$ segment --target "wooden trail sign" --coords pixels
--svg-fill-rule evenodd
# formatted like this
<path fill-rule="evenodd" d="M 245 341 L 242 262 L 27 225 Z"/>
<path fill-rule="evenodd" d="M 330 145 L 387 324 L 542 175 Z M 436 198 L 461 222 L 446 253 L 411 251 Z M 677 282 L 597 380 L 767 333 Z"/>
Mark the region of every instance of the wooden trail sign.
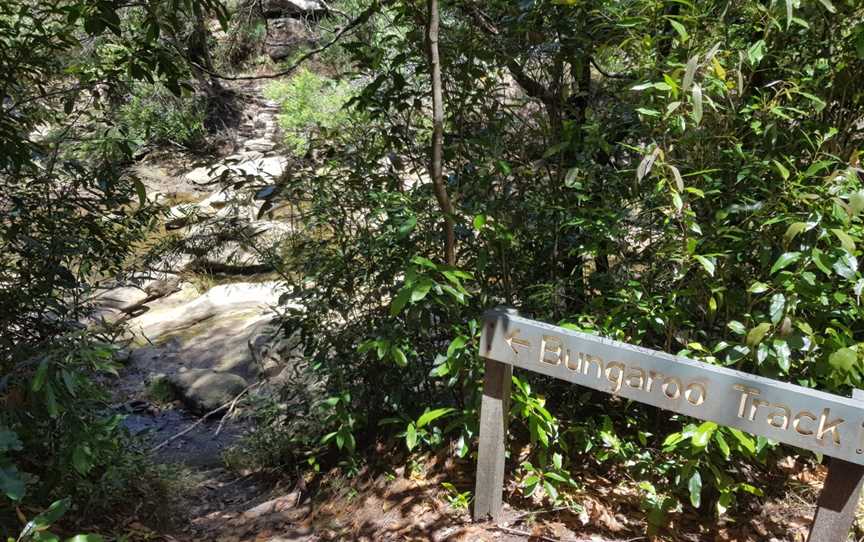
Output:
<path fill-rule="evenodd" d="M 851 399 L 570 330 L 519 317 L 514 311 L 497 309 L 486 314 L 479 354 L 486 359 L 486 373 L 481 411 L 480 438 L 474 512 L 476 520 L 491 516 L 496 521 L 500 515 L 504 473 L 508 404 L 512 366 L 522 368 L 703 420 L 707 420 L 833 457 L 809 541 L 845 541 L 851 524 L 864 476 L 864 403 L 858 395 Z"/>

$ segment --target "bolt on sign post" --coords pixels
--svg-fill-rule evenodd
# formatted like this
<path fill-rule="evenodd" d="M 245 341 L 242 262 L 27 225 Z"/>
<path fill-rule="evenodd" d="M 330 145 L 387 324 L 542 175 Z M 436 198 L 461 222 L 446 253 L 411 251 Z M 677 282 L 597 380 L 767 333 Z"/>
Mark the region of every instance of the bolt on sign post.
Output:
<path fill-rule="evenodd" d="M 819 500 L 808 542 L 846 542 L 864 479 L 864 397 L 857 391 L 851 399 L 627 344 L 522 318 L 511 309 L 496 309 L 486 313 L 480 348 L 486 369 L 482 402 L 474 513 L 476 520 L 500 518 L 505 464 L 508 404 L 513 366 L 535 372 L 695 418 L 711 421 L 832 457 L 827 479 Z"/>

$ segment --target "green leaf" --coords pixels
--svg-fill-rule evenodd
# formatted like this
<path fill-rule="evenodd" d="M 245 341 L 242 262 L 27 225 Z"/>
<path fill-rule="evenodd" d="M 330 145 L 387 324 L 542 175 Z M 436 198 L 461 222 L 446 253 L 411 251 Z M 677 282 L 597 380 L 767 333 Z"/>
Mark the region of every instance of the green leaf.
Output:
<path fill-rule="evenodd" d="M 770 287 L 768 284 L 761 282 L 756 281 L 747 290 L 749 293 L 758 294 L 762 293 L 768 290 Z"/>
<path fill-rule="evenodd" d="M 68 510 L 72 501 L 68 497 L 64 499 L 56 501 L 49 506 L 50 507 L 32 520 L 32 524 L 38 529 L 45 528 L 53 524 L 63 516 Z"/>
<path fill-rule="evenodd" d="M 391 346 L 391 355 L 395 363 L 401 367 L 406 367 L 408 363 L 407 358 L 404 352 L 398 347 L 394 345 L 395 346 Z"/>
<path fill-rule="evenodd" d="M 795 222 L 797 223 L 790 224 L 786 231 L 784 235 L 784 242 L 788 244 L 798 235 L 806 230 L 807 224 L 803 222 Z"/>
<path fill-rule="evenodd" d="M 791 350 L 787 342 L 781 339 L 777 339 L 773 341 L 773 347 L 778 363 L 778 365 L 783 372 L 788 373 L 790 368 L 791 360 Z"/>
<path fill-rule="evenodd" d="M 400 225 L 397 231 L 399 238 L 404 238 L 408 236 L 415 228 L 418 222 L 416 217 L 412 215 L 412 216 L 407 217 L 405 221 Z"/>
<path fill-rule="evenodd" d="M 669 434 L 666 438 L 663 443 L 663 447 L 673 446 L 684 440 L 685 436 L 680 432 L 674 432 L 676 433 Z"/>
<path fill-rule="evenodd" d="M 714 440 L 716 443 L 718 448 L 724 457 L 724 458 L 728 459 L 731 455 L 731 451 L 728 444 L 720 431 L 714 432 Z"/>
<path fill-rule="evenodd" d="M 857 259 L 847 251 L 844 251 L 842 256 L 836 261 L 832 267 L 837 274 L 848 280 L 855 278 L 858 270 L 858 263 Z"/>
<path fill-rule="evenodd" d="M 447 357 L 452 357 L 457 351 L 462 349 L 467 344 L 469 339 L 462 335 L 460 335 L 453 339 L 448 347 L 447 352 Z"/>
<path fill-rule="evenodd" d="M 746 344 L 752 348 L 760 343 L 771 328 L 771 323 L 764 322 L 750 330 L 746 338 Z"/>
<path fill-rule="evenodd" d="M 818 269 L 828 276 L 831 276 L 832 273 L 825 255 L 822 251 L 817 248 L 814 248 L 811 253 L 814 262 Z"/>
<path fill-rule="evenodd" d="M 24 497 L 26 490 L 25 483 L 18 470 L 13 466 L 0 466 L 0 494 L 3 494 L 13 501 L 17 501 Z"/>
<path fill-rule="evenodd" d="M 702 478 L 698 470 L 693 473 L 689 480 L 688 486 L 690 497 L 690 501 L 694 508 L 699 508 L 701 504 Z"/>
<path fill-rule="evenodd" d="M 678 33 L 681 43 L 686 43 L 689 39 L 689 35 L 684 25 L 677 21 L 672 19 L 669 19 L 670 24 L 675 30 Z"/>
<path fill-rule="evenodd" d="M 851 253 L 854 253 L 856 246 L 854 240 L 844 231 L 836 228 L 831 230 L 838 238 L 840 240 L 842 247 Z"/>
<path fill-rule="evenodd" d="M 417 433 L 416 428 L 413 422 L 409 423 L 406 429 L 406 445 L 409 451 L 412 451 L 416 447 L 417 441 Z"/>
<path fill-rule="evenodd" d="M 764 492 L 760 489 L 750 484 L 744 483 L 740 483 L 737 487 L 742 490 L 753 495 L 761 497 L 764 496 Z"/>
<path fill-rule="evenodd" d="M 449 414 L 455 412 L 455 408 L 447 407 L 445 408 L 440 408 L 425 412 L 416 422 L 416 426 L 418 429 L 423 427 L 427 425 L 433 421 Z"/>
<path fill-rule="evenodd" d="M 568 480 L 563 476 L 555 472 L 547 472 L 543 474 L 545 479 L 553 480 L 560 483 L 568 483 Z M 559 468 L 561 467 L 556 467 Z"/>
<path fill-rule="evenodd" d="M 389 350 L 390 345 L 390 341 L 384 339 L 380 339 L 376 341 L 377 349 L 377 353 L 378 359 L 383 360 L 387 354 Z"/>
<path fill-rule="evenodd" d="M 716 508 L 718 516 L 723 516 L 726 512 L 732 500 L 732 495 L 731 491 L 722 491 L 718 499 L 716 504 Z"/>
<path fill-rule="evenodd" d="M 410 299 L 412 303 L 419 301 L 425 298 L 435 283 L 430 279 L 424 277 L 417 282 L 412 289 Z"/>
<path fill-rule="evenodd" d="M 673 204 L 676 210 L 676 211 L 680 212 L 683 208 L 683 201 L 680 194 L 677 192 L 673 191 L 672 194 L 672 198 Z"/>
<path fill-rule="evenodd" d="M 569 169 L 565 177 L 564 183 L 566 187 L 573 188 L 582 188 L 577 181 L 578 177 L 581 175 L 582 171 L 579 167 L 574 167 Z"/>
<path fill-rule="evenodd" d="M 853 193 L 849 195 L 849 205 L 853 211 L 856 216 L 858 214 L 862 211 L 864 211 L 864 191 L 860 190 Z"/>
<path fill-rule="evenodd" d="M 727 327 L 729 327 L 732 332 L 738 335 L 744 335 L 746 332 L 746 328 L 741 322 L 733 320 L 727 323 Z"/>
<path fill-rule="evenodd" d="M 787 23 L 786 26 L 788 30 L 792 22 L 793 18 L 793 0 L 785 0 L 786 14 L 786 19 Z"/>
<path fill-rule="evenodd" d="M 698 427 L 691 438 L 691 445 L 697 448 L 703 448 L 707 446 L 712 435 L 718 426 L 715 422 L 706 421 Z"/>
<path fill-rule="evenodd" d="M 369 339 L 360 344 L 357 349 L 358 353 L 362 354 L 370 351 L 377 346 L 377 340 Z"/>
<path fill-rule="evenodd" d="M 533 474 L 526 477 L 522 480 L 522 484 L 523 493 L 526 497 L 532 495 L 538 486 L 540 481 L 539 476 Z"/>
<path fill-rule="evenodd" d="M 405 307 L 412 296 L 412 289 L 406 285 L 398 293 L 391 303 L 390 312 L 390 316 L 397 316 Z"/>
<path fill-rule="evenodd" d="M 45 383 L 47 375 L 48 365 L 48 359 L 43 359 L 38 366 L 31 384 L 31 389 L 36 392 L 40 391 L 43 387 Z"/>
<path fill-rule="evenodd" d="M 770 270 L 770 274 L 773 274 L 781 270 L 798 261 L 801 256 L 801 252 L 787 252 L 782 254 L 775 262 Z"/>
<path fill-rule="evenodd" d="M 751 65 L 755 66 L 759 64 L 764 57 L 765 53 L 766 42 L 760 39 L 749 47 L 747 51 L 747 57 Z"/>
<path fill-rule="evenodd" d="M 686 92 L 689 89 L 693 82 L 698 65 L 699 55 L 695 55 L 689 59 L 686 65 L 685 71 L 682 82 L 682 91 Z"/>
<path fill-rule="evenodd" d="M 693 116 L 695 124 L 699 125 L 702 119 L 703 115 L 703 98 L 702 89 L 698 83 L 693 85 L 692 91 L 693 109 Z"/>
<path fill-rule="evenodd" d="M 437 264 L 436 264 L 427 258 L 420 256 L 416 256 L 412 258 L 411 262 L 417 265 L 428 268 L 433 270 L 437 270 L 438 268 Z"/>
<path fill-rule="evenodd" d="M 481 230 L 486 223 L 487 219 L 486 215 L 482 214 L 477 214 L 473 219 L 473 225 L 476 230 Z"/>
<path fill-rule="evenodd" d="M 782 164 L 776 160 L 773 160 L 773 163 L 783 179 L 784 180 L 788 180 L 790 173 L 788 169 Z"/>
<path fill-rule="evenodd" d="M 553 502 L 557 501 L 558 497 L 558 493 L 554 486 L 548 481 L 544 480 L 543 485 L 544 489 L 548 496 Z"/>
<path fill-rule="evenodd" d="M 715 270 L 715 266 L 714 262 L 710 259 L 704 256 L 698 255 L 694 255 L 694 257 L 702 266 L 709 275 L 713 277 Z"/>
<path fill-rule="evenodd" d="M 730 433 L 735 437 L 737 441 L 744 449 L 748 451 L 752 454 L 755 454 L 756 450 L 755 444 L 751 437 L 739 430 L 734 428 L 728 428 Z"/>
<path fill-rule="evenodd" d="M 133 182 L 137 195 L 140 207 L 144 207 L 147 201 L 146 192 L 146 187 L 140 179 L 134 178 Z"/>
<path fill-rule="evenodd" d="M 776 325 L 782 319 L 786 303 L 786 297 L 781 293 L 775 293 L 770 299 L 769 314 L 771 323 Z"/>
<path fill-rule="evenodd" d="M 851 372 L 857 361 L 857 352 L 849 348 L 841 348 L 830 355 L 828 360 L 830 365 L 835 368 L 847 372 Z"/>
<path fill-rule="evenodd" d="M 83 476 L 87 474 L 92 467 L 92 463 L 90 459 L 90 452 L 88 447 L 84 445 L 79 445 L 75 447 L 72 456 L 72 462 L 73 466 L 78 473 Z"/>
<path fill-rule="evenodd" d="M 819 1 L 825 8 L 825 9 L 831 13 L 836 13 L 836 9 L 833 4 L 830 0 L 819 0 Z"/>
<path fill-rule="evenodd" d="M 80 534 L 66 540 L 65 542 L 104 542 L 104 538 L 99 535 L 95 534 Z"/>
<path fill-rule="evenodd" d="M 683 192 L 685 188 L 682 176 L 679 170 L 676 166 L 672 165 L 668 165 L 668 167 L 672 173 L 676 184 L 676 188 L 678 192 Z"/>

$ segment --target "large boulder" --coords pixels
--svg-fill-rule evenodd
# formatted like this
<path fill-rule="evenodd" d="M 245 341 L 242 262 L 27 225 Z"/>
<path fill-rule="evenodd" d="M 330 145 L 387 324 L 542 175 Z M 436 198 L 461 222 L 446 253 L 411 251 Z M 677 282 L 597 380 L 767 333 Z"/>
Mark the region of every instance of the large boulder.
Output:
<path fill-rule="evenodd" d="M 275 61 L 280 61 L 286 59 L 297 51 L 300 47 L 311 44 L 312 37 L 303 21 L 295 18 L 282 18 L 273 20 L 268 23 L 268 30 L 265 48 L 267 54 Z"/>
<path fill-rule="evenodd" d="M 243 377 L 235 374 L 205 369 L 187 369 L 169 377 L 170 383 L 182 400 L 190 409 L 199 414 L 206 414 L 230 402 L 249 385 Z"/>
<path fill-rule="evenodd" d="M 97 324 L 103 322 L 113 323 L 119 320 L 125 316 L 128 310 L 137 306 L 149 297 L 147 293 L 143 288 L 135 286 L 123 286 L 101 291 L 93 300 L 93 311 L 88 317 L 84 319 L 84 324 Z"/>
<path fill-rule="evenodd" d="M 152 304 L 149 310 L 129 322 L 131 328 L 153 342 L 176 334 L 187 335 L 184 331 L 206 321 L 212 323 L 214 318 L 233 315 L 244 318 L 247 311 L 260 314 L 266 312 L 269 306 L 276 305 L 281 294 L 281 285 L 276 282 L 262 282 L 260 283 L 235 283 L 215 286 L 202 295 L 190 292 L 185 288 L 176 294 Z"/>
<path fill-rule="evenodd" d="M 97 295 L 94 300 L 97 306 L 101 308 L 108 308 L 123 311 L 128 309 L 137 305 L 147 298 L 148 294 L 143 287 L 131 286 L 122 286 L 105 291 Z"/>

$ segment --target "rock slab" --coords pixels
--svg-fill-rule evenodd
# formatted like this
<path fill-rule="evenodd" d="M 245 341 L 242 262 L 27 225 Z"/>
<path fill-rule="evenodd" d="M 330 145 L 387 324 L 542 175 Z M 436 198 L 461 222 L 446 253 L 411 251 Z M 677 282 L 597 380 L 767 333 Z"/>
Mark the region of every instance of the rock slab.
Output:
<path fill-rule="evenodd" d="M 184 403 L 193 411 L 202 415 L 212 411 L 231 401 L 245 389 L 248 385 L 247 381 L 239 375 L 205 369 L 189 369 L 170 376 L 169 381 Z"/>

